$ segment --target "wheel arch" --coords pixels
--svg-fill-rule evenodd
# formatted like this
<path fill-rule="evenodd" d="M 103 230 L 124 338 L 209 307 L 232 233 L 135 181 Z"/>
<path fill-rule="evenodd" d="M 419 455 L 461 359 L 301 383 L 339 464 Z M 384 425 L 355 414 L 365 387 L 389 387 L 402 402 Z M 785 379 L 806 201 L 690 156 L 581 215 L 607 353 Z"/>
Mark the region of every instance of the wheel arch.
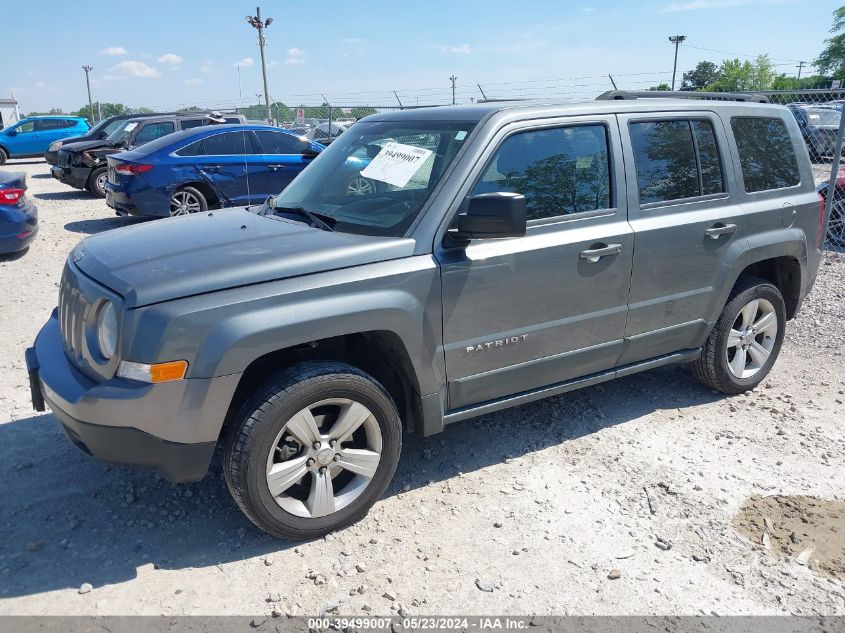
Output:
<path fill-rule="evenodd" d="M 763 279 L 777 287 L 784 299 L 788 319 L 794 318 L 800 305 L 802 284 L 802 265 L 795 256 L 784 255 L 754 262 L 748 265 L 740 272 L 734 285 L 744 278 L 751 276 Z"/>
<path fill-rule="evenodd" d="M 171 195 L 188 187 L 196 188 L 205 198 L 209 209 L 215 209 L 220 208 L 221 204 L 220 196 L 217 193 L 208 183 L 200 181 L 190 181 L 188 182 L 184 182 L 173 189 L 170 194 Z"/>
<path fill-rule="evenodd" d="M 266 353 L 254 359 L 246 368 L 239 380 L 223 423 L 224 430 L 255 389 L 271 375 L 296 364 L 314 360 L 344 362 L 369 374 L 386 389 L 396 404 L 407 431 L 421 430 L 421 410 L 420 387 L 410 356 L 400 336 L 390 330 L 373 330 L 330 337 Z"/>

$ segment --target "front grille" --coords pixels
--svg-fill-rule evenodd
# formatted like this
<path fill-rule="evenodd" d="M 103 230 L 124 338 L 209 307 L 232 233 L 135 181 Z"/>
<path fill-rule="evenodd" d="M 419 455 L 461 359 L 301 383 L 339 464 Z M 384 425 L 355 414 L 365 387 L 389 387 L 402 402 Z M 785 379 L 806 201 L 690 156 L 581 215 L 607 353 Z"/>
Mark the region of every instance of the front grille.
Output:
<path fill-rule="evenodd" d="M 66 354 L 78 366 L 83 367 L 83 338 L 85 334 L 85 325 L 90 304 L 80 290 L 72 285 L 68 277 L 67 267 L 63 274 L 60 286 L 59 299 L 59 321 L 62 338 Z"/>
<path fill-rule="evenodd" d="M 63 168 L 70 168 L 72 160 L 72 154 L 69 152 L 60 150 L 58 156 L 58 165 Z"/>

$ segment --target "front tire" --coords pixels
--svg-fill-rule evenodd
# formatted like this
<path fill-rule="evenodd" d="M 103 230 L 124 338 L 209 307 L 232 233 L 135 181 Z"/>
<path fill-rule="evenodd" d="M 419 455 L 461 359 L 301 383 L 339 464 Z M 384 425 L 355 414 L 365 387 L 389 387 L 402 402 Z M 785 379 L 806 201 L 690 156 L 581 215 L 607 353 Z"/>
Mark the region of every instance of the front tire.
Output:
<path fill-rule="evenodd" d="M 2 148 L 0 148 L 0 166 L 4 165 L 7 161 L 8 159 L 8 155 L 6 151 Z"/>
<path fill-rule="evenodd" d="M 315 538 L 358 521 L 383 493 L 394 474 L 401 450 L 401 422 L 395 405 L 387 391 L 371 376 L 347 364 L 335 362 L 309 362 L 295 365 L 272 378 L 245 403 L 233 421 L 223 456 L 224 475 L 232 496 L 245 515 L 258 527 L 273 536 L 298 540 Z"/>
<path fill-rule="evenodd" d="M 706 386 L 727 394 L 742 393 L 753 389 L 767 376 L 779 353 L 784 337 L 786 321 L 786 309 L 784 300 L 778 288 L 762 279 L 753 277 L 746 277 L 739 280 L 705 344 L 700 357 L 692 363 L 693 375 Z"/>
<path fill-rule="evenodd" d="M 105 198 L 106 196 L 105 184 L 107 180 L 108 176 L 106 167 L 101 167 L 92 171 L 88 179 L 86 187 L 90 193 L 99 198 Z"/>

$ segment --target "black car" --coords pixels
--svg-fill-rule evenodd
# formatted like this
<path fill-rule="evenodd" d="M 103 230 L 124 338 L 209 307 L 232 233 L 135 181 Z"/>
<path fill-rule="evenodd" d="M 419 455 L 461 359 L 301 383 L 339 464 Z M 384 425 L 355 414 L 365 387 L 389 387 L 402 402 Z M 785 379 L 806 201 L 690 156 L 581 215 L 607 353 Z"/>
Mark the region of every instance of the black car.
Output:
<path fill-rule="evenodd" d="M 798 123 L 812 160 L 816 161 L 833 154 L 838 133 L 841 113 L 838 109 L 831 107 L 794 104 L 787 105 L 794 115 Z"/>
<path fill-rule="evenodd" d="M 100 141 L 105 139 L 120 126 L 123 121 L 146 117 L 161 116 L 164 114 L 177 114 L 175 113 L 140 113 L 138 114 L 130 114 L 116 115 L 102 120 L 93 127 L 84 135 L 67 138 L 56 141 L 50 145 L 44 156 L 46 161 L 51 165 L 56 165 L 58 162 L 58 151 L 62 146 L 72 143 L 91 141 Z"/>
<path fill-rule="evenodd" d="M 38 218 L 37 209 L 33 202 L 26 196 L 26 174 L 22 172 L 6 172 L 0 171 L 0 254 L 14 253 L 25 249 L 35 237 L 38 231 Z"/>
<path fill-rule="evenodd" d="M 209 124 L 209 112 L 165 114 L 150 116 L 138 116 L 125 119 L 104 139 L 65 144 L 59 149 L 57 164 L 51 168 L 51 175 L 58 180 L 78 189 L 86 189 L 97 197 L 105 198 L 105 183 L 107 179 L 107 168 L 106 157 L 117 152 L 132 149 L 173 132 Z M 245 123 L 245 116 L 238 114 L 227 114 L 222 116 L 227 123 Z"/>

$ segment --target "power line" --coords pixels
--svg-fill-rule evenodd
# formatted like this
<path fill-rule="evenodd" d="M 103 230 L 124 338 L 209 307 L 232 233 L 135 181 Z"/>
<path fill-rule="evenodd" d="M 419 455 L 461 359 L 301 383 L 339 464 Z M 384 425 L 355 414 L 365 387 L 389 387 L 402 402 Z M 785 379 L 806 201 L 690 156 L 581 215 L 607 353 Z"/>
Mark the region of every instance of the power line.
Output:
<path fill-rule="evenodd" d="M 751 59 L 755 59 L 761 55 L 759 54 L 748 54 L 700 47 L 685 44 L 686 49 L 687 48 L 723 54 L 750 58 Z M 799 63 L 801 60 L 794 60 L 785 58 L 771 57 L 769 58 L 773 60 L 778 60 L 791 63 Z"/>

